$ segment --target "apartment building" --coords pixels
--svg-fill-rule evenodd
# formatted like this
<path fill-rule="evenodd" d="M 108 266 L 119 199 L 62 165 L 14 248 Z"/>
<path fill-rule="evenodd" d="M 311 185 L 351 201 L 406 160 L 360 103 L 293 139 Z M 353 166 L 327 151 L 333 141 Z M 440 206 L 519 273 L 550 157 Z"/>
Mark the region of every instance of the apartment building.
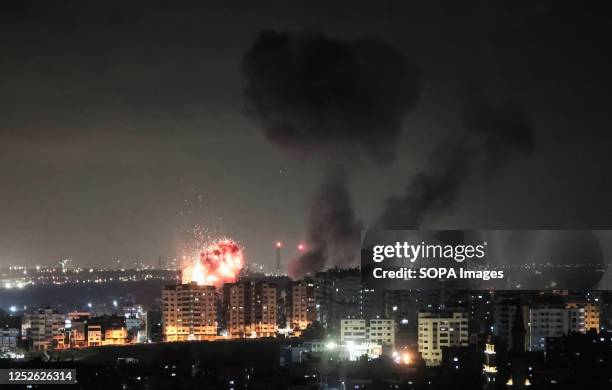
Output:
<path fill-rule="evenodd" d="M 238 282 L 240 283 L 224 284 L 224 314 L 226 318 L 227 330 L 228 337 L 233 338 L 266 337 L 275 337 L 278 329 L 277 320 L 277 307 L 278 289 L 276 284 L 264 282 Z"/>
<path fill-rule="evenodd" d="M 369 320 L 363 319 L 343 319 L 340 323 L 340 338 L 341 342 L 345 343 L 364 344 L 368 343 L 387 346 L 394 348 L 395 344 L 395 338 L 396 328 L 394 320 L 388 319 L 373 319 Z"/>
<path fill-rule="evenodd" d="M 202 286 L 194 283 L 163 286 L 162 292 L 162 322 L 164 341 L 209 340 L 217 337 L 217 318 L 216 291 L 214 286 Z"/>
<path fill-rule="evenodd" d="M 442 361 L 443 348 L 447 347 L 468 346 L 469 339 L 468 328 L 468 317 L 467 313 L 460 311 L 442 311 L 438 312 L 418 312 L 418 349 L 427 366 L 433 366 L 440 365 Z"/>
<path fill-rule="evenodd" d="M 289 285 L 287 293 L 287 321 L 289 326 L 298 332 L 305 329 L 308 325 L 317 318 L 315 299 L 315 292 L 314 283 L 310 281 L 301 281 L 297 282 L 293 282 Z"/>
<path fill-rule="evenodd" d="M 546 348 L 546 342 L 547 338 L 558 337 L 562 337 L 573 332 L 585 333 L 585 309 L 581 307 L 569 308 L 562 305 L 544 305 L 531 308 L 529 314 L 529 351 L 544 351 Z"/>
<path fill-rule="evenodd" d="M 64 348 L 65 344 L 65 336 L 64 332 L 66 324 L 66 319 L 65 315 L 53 309 L 42 309 L 34 312 L 24 314 L 22 321 L 22 336 L 26 338 L 30 343 L 30 347 L 34 350 L 43 350 Z"/>
<path fill-rule="evenodd" d="M 568 301 L 565 306 L 565 307 L 569 309 L 584 308 L 584 319 L 585 331 L 594 331 L 599 334 L 600 328 L 600 305 L 591 302 L 577 301 Z"/>

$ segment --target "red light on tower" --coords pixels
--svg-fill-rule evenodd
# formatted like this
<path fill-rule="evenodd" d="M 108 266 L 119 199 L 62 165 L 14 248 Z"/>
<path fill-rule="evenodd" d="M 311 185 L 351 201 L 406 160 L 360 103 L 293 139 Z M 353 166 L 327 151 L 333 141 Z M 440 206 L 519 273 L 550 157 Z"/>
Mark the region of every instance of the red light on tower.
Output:
<path fill-rule="evenodd" d="M 282 243 L 279 241 L 277 241 L 275 247 L 276 245 L 276 263 L 275 274 L 278 276 L 280 276 L 281 272 L 281 251 Z"/>
<path fill-rule="evenodd" d="M 305 245 L 303 243 L 299 243 L 297 247 L 297 249 L 301 252 L 305 250 Z"/>

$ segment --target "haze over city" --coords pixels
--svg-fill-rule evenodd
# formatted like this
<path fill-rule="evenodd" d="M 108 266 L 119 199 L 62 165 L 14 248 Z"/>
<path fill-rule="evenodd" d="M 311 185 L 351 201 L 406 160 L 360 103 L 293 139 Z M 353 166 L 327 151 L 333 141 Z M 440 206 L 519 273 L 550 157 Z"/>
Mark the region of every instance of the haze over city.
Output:
<path fill-rule="evenodd" d="M 235 4 L 186 4 L 180 6 L 143 2 L 106 6 L 80 2 L 35 4 L 28 2 L 4 2 L 0 7 L 2 46 L 0 98 L 0 208 L 0 266 L 54 264 L 65 257 L 84 267 L 110 265 L 119 258 L 126 265 L 138 260 L 152 264 L 179 256 L 197 225 L 233 237 L 244 246 L 248 259 L 274 268 L 276 240 L 285 243 L 285 261 L 298 256 L 297 244 L 310 241 L 314 251 L 329 253 L 329 242 L 351 242 L 355 229 L 369 226 L 482 228 L 609 227 L 611 186 L 600 172 L 609 166 L 610 132 L 607 94 L 610 84 L 605 14 L 568 2 L 544 1 L 535 6 L 501 2 L 456 3 L 440 8 L 432 4 L 397 2 L 336 2 L 329 4 L 271 2 Z M 330 187 L 347 222 L 321 240 L 311 234 L 325 193 Z M 316 69 L 319 60 L 335 62 L 354 73 L 342 79 Z M 317 90 L 283 88 L 283 83 L 298 76 L 321 80 Z M 355 258 L 340 245 L 331 264 L 314 252 L 313 258 L 324 265 L 355 264 Z M 394 64 L 382 77 L 349 59 L 360 58 L 373 69 L 381 63 Z M 430 193 L 414 194 L 416 173 L 425 175 Z M 262 74 L 257 61 L 270 58 L 272 69 L 286 69 L 286 73 Z M 368 96 L 380 103 L 374 110 L 362 110 Z M 366 84 L 346 89 L 353 77 L 362 77 Z M 314 92 L 328 98 L 321 101 L 311 99 Z"/>
<path fill-rule="evenodd" d="M 563 0 L 434 2 L 397 0 L 279 1 L 62 1 L 0 0 L 0 387 L 10 389 L 53 384 L 78 389 L 164 390 L 168 389 L 407 390 L 514 390 L 609 389 L 612 382 L 612 180 L 608 180 L 612 146 L 610 31 L 609 12 L 598 4 Z"/>

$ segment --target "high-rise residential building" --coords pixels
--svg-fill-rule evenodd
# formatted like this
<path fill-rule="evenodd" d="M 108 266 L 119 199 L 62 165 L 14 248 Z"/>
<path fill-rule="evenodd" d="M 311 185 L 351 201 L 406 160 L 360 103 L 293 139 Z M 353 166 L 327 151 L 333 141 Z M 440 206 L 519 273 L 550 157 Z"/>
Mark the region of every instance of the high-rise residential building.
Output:
<path fill-rule="evenodd" d="M 31 313 L 24 314 L 22 321 L 22 335 L 25 336 L 33 350 L 42 350 L 64 348 L 65 344 L 65 335 L 64 331 L 66 324 L 66 319 L 65 315 L 53 309 L 42 309 Z"/>
<path fill-rule="evenodd" d="M 254 291 L 254 305 L 255 309 L 253 322 L 255 327 L 254 331 L 257 337 L 275 337 L 278 329 L 278 315 L 277 311 L 278 289 L 276 284 L 270 283 L 258 282 L 253 285 Z"/>
<path fill-rule="evenodd" d="M 314 295 L 315 291 L 313 282 L 304 280 L 305 281 L 292 282 L 288 287 L 286 302 L 287 306 L 287 321 L 289 326 L 293 329 L 299 331 L 303 330 L 313 321 L 317 318 L 315 299 Z"/>
<path fill-rule="evenodd" d="M 461 303 L 466 306 L 469 316 L 469 327 L 473 334 L 484 334 L 489 332 L 494 321 L 494 306 L 492 293 L 488 291 L 473 291 L 469 292 L 465 292 L 460 299 Z"/>
<path fill-rule="evenodd" d="M 145 323 L 147 339 L 154 342 L 162 341 L 163 339 L 162 316 L 162 312 L 156 308 L 152 310 L 148 310 L 145 317 L 146 319 Z"/>
<path fill-rule="evenodd" d="M 340 329 L 340 321 L 344 319 L 369 319 L 392 318 L 385 310 L 385 292 L 369 288 L 364 288 L 361 283 L 361 277 L 358 270 L 351 269 L 347 270 L 332 269 L 324 272 L 319 272 L 314 276 L 316 317 L 327 329 L 331 333 L 338 333 Z M 411 314 L 417 312 L 413 310 Z"/>
<path fill-rule="evenodd" d="M 529 347 L 530 351 L 544 351 L 546 348 L 546 339 L 553 337 L 562 337 L 574 332 L 585 333 L 585 309 L 580 307 L 572 308 L 565 307 L 564 305 L 542 305 L 537 307 L 532 307 L 529 312 Z"/>
<path fill-rule="evenodd" d="M 278 329 L 277 320 L 277 309 L 278 289 L 276 284 L 265 282 L 240 282 L 225 284 L 223 288 L 225 322 L 227 327 L 227 333 L 230 338 L 267 337 L 275 337 Z"/>
<path fill-rule="evenodd" d="M 214 286 L 206 286 L 190 283 L 164 286 L 162 290 L 162 321 L 164 341 L 208 340 L 216 338 L 217 332 L 217 318 L 216 291 Z"/>
<path fill-rule="evenodd" d="M 584 310 L 584 319 L 585 331 L 594 331 L 599 334 L 600 328 L 600 307 L 597 303 L 582 301 L 568 301 L 565 306 L 570 309 L 583 308 Z"/>
<path fill-rule="evenodd" d="M 365 319 L 377 319 L 384 318 L 384 295 L 383 291 L 369 288 L 361 288 L 361 317 Z"/>
<path fill-rule="evenodd" d="M 333 280 L 328 272 L 317 272 L 314 277 L 315 291 L 314 289 L 317 319 L 321 324 L 329 329 L 332 327 L 330 325 L 332 312 L 333 295 Z"/>
<path fill-rule="evenodd" d="M 343 319 L 356 319 L 367 318 L 362 314 L 364 313 L 363 306 L 364 301 L 360 275 L 358 270 L 344 270 L 334 269 L 323 272 L 317 272 L 314 278 L 316 318 L 325 326 L 330 333 L 338 333 L 340 330 L 340 321 Z M 383 311 L 382 296 L 374 294 L 373 290 L 370 290 L 371 293 L 366 300 L 368 308 L 365 312 L 369 313 L 372 307 L 380 317 Z"/>
<path fill-rule="evenodd" d="M 246 283 L 226 283 L 223 287 L 223 303 L 225 308 L 224 313 L 226 320 L 224 321 L 227 328 L 227 336 L 231 338 L 241 338 L 245 337 L 247 317 L 248 317 L 246 311 L 250 311 L 250 297 L 246 295 L 248 289 Z"/>
<path fill-rule="evenodd" d="M 340 323 L 340 340 L 344 343 L 350 342 L 357 344 L 363 344 L 367 343 L 376 344 L 393 348 L 395 345 L 395 334 L 396 330 L 395 321 L 391 319 L 373 319 L 369 320 L 363 319 L 343 319 Z"/>
<path fill-rule="evenodd" d="M 384 292 L 384 312 L 385 318 L 393 318 L 398 323 L 414 323 L 415 328 L 416 330 L 416 314 L 418 313 L 419 305 L 419 294 L 414 291 L 408 290 L 388 290 Z"/>
<path fill-rule="evenodd" d="M 503 300 L 494 305 L 493 314 L 493 334 L 499 338 L 501 342 L 501 347 L 505 350 L 510 350 L 513 343 L 513 335 L 512 331 L 516 317 L 516 310 L 521 310 L 521 316 L 519 317 L 523 322 L 523 327 L 528 328 L 529 312 L 529 307 L 525 305 L 517 305 L 516 300 Z M 528 339 L 525 339 L 525 344 L 524 349 L 528 349 Z"/>
<path fill-rule="evenodd" d="M 361 281 L 360 275 L 350 275 L 341 275 L 334 279 L 332 290 L 333 295 L 331 308 L 332 312 L 331 317 L 332 327 L 339 325 L 340 319 L 353 318 L 359 319 L 364 318 L 363 313 L 363 301 Z"/>
<path fill-rule="evenodd" d="M 438 311 L 434 312 L 419 312 L 418 317 L 418 349 L 427 366 L 433 366 L 440 365 L 442 361 L 442 347 L 451 347 L 468 346 L 469 339 L 468 326 L 468 317 L 467 313 L 460 311 Z"/>

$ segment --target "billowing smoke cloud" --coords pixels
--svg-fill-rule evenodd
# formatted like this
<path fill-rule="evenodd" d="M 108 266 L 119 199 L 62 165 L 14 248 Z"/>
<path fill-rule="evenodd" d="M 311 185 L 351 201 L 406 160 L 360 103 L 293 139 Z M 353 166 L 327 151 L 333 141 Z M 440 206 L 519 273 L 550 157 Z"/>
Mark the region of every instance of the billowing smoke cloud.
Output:
<path fill-rule="evenodd" d="M 381 228 L 394 229 L 404 229 L 419 228 L 427 215 L 452 207 L 464 185 L 471 175 L 479 171 L 489 174 L 496 172 L 507 160 L 517 153 L 527 153 L 532 150 L 534 143 L 534 127 L 522 111 L 512 104 L 499 105 L 483 104 L 472 110 L 466 115 L 464 131 L 459 139 L 438 146 L 429 157 L 429 163 L 425 170 L 414 177 L 407 185 L 403 195 L 391 197 L 387 200 L 378 224 Z"/>
<path fill-rule="evenodd" d="M 307 240 L 308 244 L 306 254 L 292 261 L 288 267 L 288 274 L 295 278 L 299 278 L 311 272 L 325 268 L 328 261 L 333 261 L 333 264 L 340 267 L 350 265 L 356 258 L 359 246 L 360 227 L 351 204 L 350 195 L 346 188 L 346 176 L 342 173 L 337 172 L 329 175 L 320 187 L 315 195 L 307 223 L 308 236 Z"/>
<path fill-rule="evenodd" d="M 413 69 L 399 52 L 382 42 L 370 39 L 347 41 L 332 39 L 322 35 L 296 34 L 285 32 L 263 31 L 245 57 L 247 113 L 261 122 L 262 127 L 270 141 L 286 149 L 303 153 L 322 148 L 344 147 L 348 145 L 356 145 L 377 162 L 391 162 L 395 157 L 395 145 L 401 132 L 401 125 L 404 114 L 413 107 L 417 100 L 418 90 Z"/>
<path fill-rule="evenodd" d="M 378 163 L 390 163 L 396 156 L 395 146 L 401 133 L 403 115 L 415 105 L 418 95 L 418 87 L 413 69 L 399 52 L 382 42 L 370 39 L 350 40 L 337 40 L 322 35 L 267 31 L 262 32 L 245 57 L 245 63 L 247 114 L 259 121 L 268 139 L 285 151 L 307 156 L 316 151 L 333 149 L 339 156 L 347 147 L 357 149 Z M 288 274 L 294 278 L 323 269 L 327 266 L 344 266 L 356 260 L 359 227 L 352 208 L 344 174 L 333 174 L 325 179 L 314 198 L 307 226 L 308 234 L 307 253 L 289 263 Z M 341 170 L 342 161 L 335 161 L 336 170 Z"/>
<path fill-rule="evenodd" d="M 471 137 L 480 143 L 478 152 L 484 153 L 485 162 L 488 170 L 494 170 L 506 161 L 516 152 L 528 153 L 534 148 L 534 126 L 521 109 L 512 104 L 500 105 L 484 104 L 469 112 L 466 119 L 466 129 Z"/>

